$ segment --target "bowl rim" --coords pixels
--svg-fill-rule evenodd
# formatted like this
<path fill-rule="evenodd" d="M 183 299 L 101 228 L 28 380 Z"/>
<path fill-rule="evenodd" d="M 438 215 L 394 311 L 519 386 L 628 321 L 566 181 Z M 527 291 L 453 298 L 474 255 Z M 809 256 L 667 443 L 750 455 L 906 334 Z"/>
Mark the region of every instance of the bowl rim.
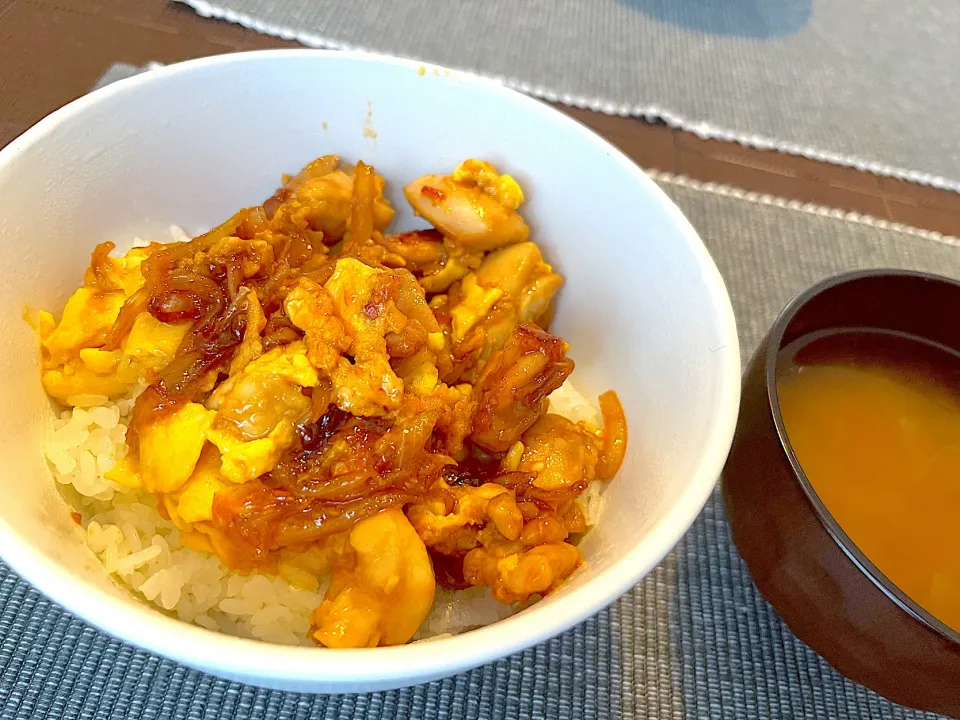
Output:
<path fill-rule="evenodd" d="M 640 542 L 590 581 L 557 597 L 550 605 L 538 605 L 525 612 L 481 628 L 450 637 L 400 646 L 341 650 L 285 646 L 227 635 L 184 622 L 77 580 L 71 572 L 27 543 L 0 518 L 0 550 L 12 568 L 49 598 L 110 635 L 147 650 L 223 677 L 275 687 L 356 692 L 399 687 L 455 674 L 540 644 L 590 617 L 620 597 L 661 562 L 690 527 L 713 492 L 733 440 L 739 409 L 741 374 L 739 344 L 732 306 L 722 277 L 697 232 L 669 197 L 627 156 L 588 127 L 544 103 L 506 87 L 502 82 L 428 63 L 357 51 L 285 49 L 223 54 L 168 65 L 111 84 L 85 95 L 44 118 L 0 151 L 0 167 L 6 166 L 25 150 L 41 142 L 59 126 L 106 99 L 175 76 L 203 73 L 207 68 L 232 65 L 241 73 L 245 64 L 295 61 L 386 64 L 422 75 L 425 67 L 436 78 L 477 87 L 519 112 L 539 114 L 545 124 L 580 135 L 598 151 L 612 157 L 636 181 L 638 190 L 654 197 L 675 226 L 678 239 L 693 256 L 712 307 L 724 346 L 710 349 L 718 364 L 717 398 L 708 423 L 708 436 L 678 498 L 652 525 Z"/>
<path fill-rule="evenodd" d="M 780 408 L 775 376 L 779 365 L 779 354 L 785 333 L 799 312 L 818 296 L 837 287 L 865 279 L 899 277 L 911 278 L 939 283 L 960 293 L 960 281 L 928 272 L 890 268 L 872 268 L 841 273 L 819 281 L 795 296 L 781 312 L 771 329 L 766 350 L 764 373 L 768 401 L 781 447 L 786 455 L 794 476 L 814 510 L 816 517 L 838 547 L 869 580 L 903 611 L 926 627 L 955 644 L 960 645 L 960 632 L 954 630 L 907 595 L 876 566 L 843 529 L 821 499 L 804 471 L 790 442 Z"/>

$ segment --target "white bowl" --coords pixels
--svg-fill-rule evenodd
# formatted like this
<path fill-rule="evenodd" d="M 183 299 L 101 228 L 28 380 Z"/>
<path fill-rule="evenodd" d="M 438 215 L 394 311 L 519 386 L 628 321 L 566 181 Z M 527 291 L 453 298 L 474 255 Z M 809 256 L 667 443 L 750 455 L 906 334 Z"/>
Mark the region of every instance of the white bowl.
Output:
<path fill-rule="evenodd" d="M 57 603 L 106 632 L 150 651 L 223 677 L 274 688 L 322 692 L 374 691 L 433 680 L 492 661 L 546 640 L 597 612 L 633 586 L 667 554 L 695 519 L 712 490 L 729 448 L 738 410 L 740 369 L 734 317 L 722 280 L 694 229 L 658 187 L 623 154 L 566 115 L 490 81 L 416 63 L 349 53 L 300 50 L 259 52 L 202 59 L 160 69 L 100 89 L 52 114 L 0 152 L 0 235 L 5 243 L 0 282 L 4 414 L 0 414 L 0 554 L 16 571 Z M 176 620 L 135 601 L 112 581 L 83 543 L 40 452 L 51 409 L 39 383 L 38 342 L 22 318 L 25 305 L 56 310 L 80 282 L 94 244 L 107 239 L 166 236 L 170 223 L 198 232 L 271 195 L 281 176 L 328 152 L 371 163 L 387 178 L 401 228 L 415 224 L 400 191 L 403 183 L 424 173 L 448 171 L 467 156 L 487 159 L 517 177 L 529 197 L 523 209 L 535 239 L 568 282 L 560 293 L 553 330 L 571 342 L 575 385 L 591 396 L 615 387 L 629 418 L 630 442 L 624 467 L 609 488 L 602 520 L 580 545 L 588 562 L 559 591 L 513 618 L 456 637 L 398 647 L 351 651 L 285 647 L 219 634 Z"/>

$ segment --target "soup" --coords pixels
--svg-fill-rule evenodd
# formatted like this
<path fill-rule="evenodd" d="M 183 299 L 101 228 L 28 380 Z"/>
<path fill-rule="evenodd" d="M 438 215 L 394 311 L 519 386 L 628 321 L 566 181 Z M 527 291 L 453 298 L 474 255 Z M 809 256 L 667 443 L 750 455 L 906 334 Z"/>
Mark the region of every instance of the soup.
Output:
<path fill-rule="evenodd" d="M 900 589 L 948 626 L 960 631 L 960 557 L 956 527 L 960 518 L 960 354 L 912 336 L 880 331 L 843 330 L 807 335 L 783 350 L 777 384 L 781 412 L 790 442 L 804 471 L 821 500 L 853 542 Z"/>

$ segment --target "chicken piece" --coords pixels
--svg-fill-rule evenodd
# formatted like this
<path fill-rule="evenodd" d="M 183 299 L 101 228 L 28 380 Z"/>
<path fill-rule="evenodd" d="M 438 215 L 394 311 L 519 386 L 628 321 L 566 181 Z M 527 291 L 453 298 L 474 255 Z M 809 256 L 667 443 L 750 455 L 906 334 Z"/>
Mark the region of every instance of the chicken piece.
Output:
<path fill-rule="evenodd" d="M 438 435 L 436 439 L 442 439 L 444 448 L 448 456 L 459 456 L 463 450 L 464 442 L 472 430 L 472 423 L 476 405 L 472 398 L 472 387 L 468 385 L 450 386 L 438 381 L 439 374 L 433 353 L 425 348 L 413 356 L 393 364 L 404 385 L 404 402 L 394 421 L 395 428 L 412 416 L 425 415 Z"/>
<path fill-rule="evenodd" d="M 524 451 L 518 466 L 520 472 L 536 474 L 533 485 L 544 490 L 555 490 L 566 489 L 583 482 L 590 482 L 595 477 L 599 455 L 599 439 L 560 415 L 547 413 L 540 417 L 522 436 Z"/>
<path fill-rule="evenodd" d="M 441 384 L 433 393 L 446 395 L 446 403 L 451 409 L 450 413 L 441 417 L 436 428 L 443 433 L 445 448 L 447 454 L 453 457 L 461 457 L 464 452 L 464 445 L 472 430 L 473 420 L 478 405 L 472 396 L 474 388 L 468 384 L 463 384 L 452 387 Z"/>
<path fill-rule="evenodd" d="M 498 499 L 502 496 L 513 497 L 513 493 L 504 487 L 495 483 L 485 483 L 478 487 L 462 486 L 448 486 L 443 483 L 424 499 L 410 506 L 407 511 L 407 516 L 419 535 L 427 546 L 445 555 L 458 555 L 477 546 L 476 532 L 491 519 L 489 512 L 492 503 L 495 514 L 500 505 Z M 516 533 L 510 532 L 515 540 L 521 530 L 518 526 Z"/>
<path fill-rule="evenodd" d="M 344 258 L 337 261 L 334 273 L 324 285 L 351 341 L 349 351 L 353 358 L 353 364 L 341 357 L 331 373 L 336 404 L 343 410 L 358 416 L 386 416 L 399 410 L 403 393 L 403 384 L 390 366 L 385 335 L 404 329 L 408 321 L 390 296 L 390 273 L 372 268 L 353 258 Z"/>
<path fill-rule="evenodd" d="M 342 240 L 348 228 L 354 191 L 355 176 L 354 169 L 349 167 L 338 169 L 340 159 L 336 156 L 324 156 L 308 164 L 298 175 L 290 179 L 264 206 L 267 211 L 274 219 L 273 224 L 281 227 L 286 224 L 323 233 L 323 243 L 333 245 Z M 392 219 L 395 212 L 383 195 L 384 181 L 378 174 L 375 179 L 375 193 L 372 211 L 374 228 L 383 231 Z"/>
<path fill-rule="evenodd" d="M 188 403 L 167 414 L 162 415 L 156 422 L 139 429 L 139 471 L 143 488 L 152 493 L 172 493 L 180 489 L 192 475 L 199 459 L 206 439 L 206 434 L 216 414 L 197 403 Z"/>
<path fill-rule="evenodd" d="M 349 548 L 333 574 L 333 579 L 322 604 L 313 612 L 311 636 L 322 645 L 335 648 L 371 647 L 403 644 L 413 636 L 432 606 L 435 592 L 435 580 L 431 563 L 424 544 L 400 509 L 390 509 L 358 522 L 349 535 Z"/>
<path fill-rule="evenodd" d="M 310 400 L 301 392 L 301 388 L 314 387 L 318 381 L 317 371 L 308 360 L 304 341 L 297 341 L 274 349 L 252 361 L 236 376 L 223 381 L 207 400 L 207 407 L 218 412 L 218 426 L 221 419 L 230 425 L 240 438 L 253 439 L 264 437 L 283 419 L 295 425 L 301 423 L 309 414 Z"/>
<path fill-rule="evenodd" d="M 519 539 L 521 544 L 526 548 L 530 548 L 541 545 L 561 543 L 568 537 L 569 533 L 565 523 L 553 512 L 541 510 L 538 516 L 527 521 L 523 526 Z"/>
<path fill-rule="evenodd" d="M 272 350 L 247 364 L 241 372 L 223 382 L 207 400 L 207 407 L 217 411 L 215 420 L 207 432 L 207 437 L 219 448 L 222 458 L 221 471 L 224 477 L 235 483 L 244 483 L 271 470 L 295 438 L 295 427 L 309 420 L 312 405 L 311 399 L 303 394 L 302 388 L 316 386 L 319 381 L 316 369 L 309 362 L 304 342 L 298 341 Z"/>
<path fill-rule="evenodd" d="M 422 467 L 427 460 L 424 456 L 427 443 L 430 439 L 438 420 L 448 410 L 438 398 L 431 397 L 421 398 L 414 395 L 407 395 L 389 430 L 381 436 L 375 445 L 374 452 L 378 460 L 378 471 L 384 473 L 393 470 L 405 470 Z"/>
<path fill-rule="evenodd" d="M 428 392 L 406 391 L 401 409 L 397 413 L 390 428 L 375 442 L 374 449 L 378 473 L 388 473 L 396 470 L 415 471 L 431 485 L 442 467 L 450 463 L 452 456 L 462 453 L 464 440 L 469 432 L 474 405 L 468 389 L 437 384 Z"/>
<path fill-rule="evenodd" d="M 416 276 L 425 293 L 431 294 L 445 291 L 455 282 L 463 278 L 470 270 L 479 267 L 482 259 L 482 252 L 468 253 L 444 239 L 443 235 L 435 229 L 429 229 L 378 237 L 377 241 L 386 251 L 382 263 L 390 267 L 404 267 Z"/>
<path fill-rule="evenodd" d="M 509 542 L 518 540 L 521 536 L 524 525 L 524 519 L 517 502 L 514 494 L 510 492 L 493 498 L 487 506 L 487 514 L 498 534 Z"/>
<path fill-rule="evenodd" d="M 526 240 L 530 231 L 516 210 L 523 201 L 522 189 L 510 176 L 497 174 L 496 169 L 488 163 L 476 160 L 466 160 L 450 175 L 426 175 L 405 186 L 405 196 L 417 214 L 425 218 L 455 244 L 469 251 L 487 251 Z"/>
<path fill-rule="evenodd" d="M 287 295 L 284 305 L 285 314 L 294 325 L 304 331 L 308 358 L 315 367 L 327 376 L 331 374 L 344 353 L 350 348 L 351 339 L 339 318 L 336 316 L 333 301 L 327 291 L 319 284 L 308 278 L 301 278 L 292 291 Z"/>
<path fill-rule="evenodd" d="M 395 267 L 404 267 L 416 275 L 421 275 L 429 271 L 443 266 L 448 258 L 448 253 L 444 243 L 443 235 L 435 229 L 428 229 L 390 235 L 380 236 L 377 240 L 378 244 L 385 248 L 392 259 L 398 263 Z"/>
<path fill-rule="evenodd" d="M 505 300 L 510 300 L 511 314 L 514 319 L 508 330 L 501 335 L 501 347 L 513 326 L 520 323 L 535 321 L 545 313 L 553 296 L 563 283 L 563 278 L 552 270 L 551 266 L 545 262 L 539 249 L 534 243 L 525 242 L 490 253 L 476 272 L 476 281 L 482 287 L 502 289 Z"/>
<path fill-rule="evenodd" d="M 489 452 L 507 452 L 547 409 L 547 396 L 561 385 L 574 368 L 573 361 L 565 357 L 567 347 L 564 341 L 531 324 L 523 324 L 514 329 L 504 348 L 491 357 L 474 389 L 474 397 L 478 403 L 471 438 L 478 445 Z"/>
<path fill-rule="evenodd" d="M 385 337 L 388 352 L 391 358 L 403 358 L 411 356 L 426 346 L 433 352 L 444 346 L 443 335 L 439 323 L 426 301 L 423 289 L 409 271 L 401 269 L 390 272 L 391 295 L 396 307 L 407 321 Z"/>
<path fill-rule="evenodd" d="M 559 587 L 563 582 L 582 562 L 582 556 L 576 547 L 564 542 L 536 546 L 531 549 L 502 556 L 481 547 L 468 551 L 463 562 L 463 571 L 465 582 L 475 586 L 490 586 L 496 599 L 505 603 L 524 601 L 537 594 L 544 595 Z"/>

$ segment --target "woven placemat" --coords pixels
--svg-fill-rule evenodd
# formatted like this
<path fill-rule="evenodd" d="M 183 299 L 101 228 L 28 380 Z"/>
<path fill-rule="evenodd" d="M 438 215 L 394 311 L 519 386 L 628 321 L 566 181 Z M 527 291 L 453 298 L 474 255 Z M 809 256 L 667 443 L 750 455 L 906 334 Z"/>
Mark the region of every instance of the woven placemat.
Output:
<path fill-rule="evenodd" d="M 838 674 L 790 633 L 757 591 L 730 541 L 720 495 L 716 493 L 676 550 L 642 582 L 613 605 L 558 638 L 520 654 L 445 680 L 396 691 L 348 696 L 282 693 L 224 681 L 148 654 L 111 639 L 47 601 L 4 566 L 0 567 L 0 718 L 121 718 L 324 719 L 572 720 L 709 718 L 713 720 L 852 719 L 910 720 L 936 717 L 899 708 Z M 887 266 L 914 268 L 960 277 L 960 240 L 900 226 L 664 175 L 656 178 L 698 229 L 725 277 L 738 319 L 745 359 L 779 311 L 797 291 L 821 278 L 848 269 Z"/>
<path fill-rule="evenodd" d="M 394 0 L 182 0 L 203 15 L 239 23 L 252 29 L 318 47 L 366 49 L 431 62 L 501 78 L 524 92 L 603 112 L 659 118 L 703 136 L 732 140 L 960 190 L 960 96 L 953 84 L 960 65 L 960 17 L 955 0 L 523 0 Z"/>

